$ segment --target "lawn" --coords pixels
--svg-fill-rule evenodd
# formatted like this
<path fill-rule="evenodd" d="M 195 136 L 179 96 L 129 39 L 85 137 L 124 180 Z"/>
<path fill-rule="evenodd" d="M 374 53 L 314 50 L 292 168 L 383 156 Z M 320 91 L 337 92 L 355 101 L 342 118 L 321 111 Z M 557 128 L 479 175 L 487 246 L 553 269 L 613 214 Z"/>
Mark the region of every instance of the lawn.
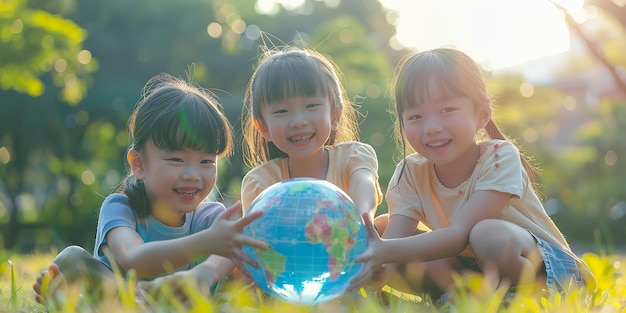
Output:
<path fill-rule="evenodd" d="M 480 276 L 458 278 L 459 292 L 454 295 L 450 303 L 436 309 L 429 299 L 396 293 L 392 290 L 373 292 L 352 293 L 339 300 L 312 307 L 300 307 L 284 303 L 268 297 L 252 289 L 228 284 L 221 288 L 214 297 L 210 299 L 191 290 L 189 294 L 190 301 L 186 304 L 179 303 L 164 292 L 160 297 L 141 302 L 137 300 L 130 284 L 121 284 L 123 291 L 114 296 L 92 295 L 78 296 L 79 290 L 67 292 L 56 308 L 49 308 L 49 312 L 373 312 L 566 312 L 626 312 L 626 256 L 612 253 L 587 253 L 582 256 L 598 279 L 598 287 L 595 292 L 573 288 L 566 294 L 547 296 L 544 292 L 533 287 L 518 290 L 513 298 L 505 298 L 506 292 L 487 287 Z M 45 312 L 45 308 L 34 301 L 32 287 L 35 277 L 53 259 L 53 254 L 38 253 L 27 255 L 12 254 L 5 251 L 0 253 L 0 312 Z"/>

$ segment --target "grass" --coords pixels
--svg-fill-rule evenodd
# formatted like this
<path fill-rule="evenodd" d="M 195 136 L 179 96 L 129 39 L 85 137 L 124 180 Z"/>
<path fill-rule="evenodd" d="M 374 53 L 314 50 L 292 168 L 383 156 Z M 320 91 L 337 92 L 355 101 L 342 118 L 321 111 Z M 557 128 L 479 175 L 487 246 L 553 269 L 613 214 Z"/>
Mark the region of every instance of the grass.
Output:
<path fill-rule="evenodd" d="M 226 284 L 211 298 L 201 294 L 193 288 L 186 289 L 190 301 L 185 304 L 179 302 L 166 290 L 158 297 L 141 302 L 134 295 L 133 284 L 119 280 L 118 285 L 119 294 L 113 292 L 80 296 L 80 286 L 74 286 L 58 299 L 58 306 L 48 308 L 49 312 L 259 312 L 438 312 L 604 312 L 626 312 L 626 256 L 617 254 L 587 253 L 582 256 L 594 273 L 598 281 L 598 289 L 592 292 L 583 288 L 572 288 L 565 294 L 548 295 L 534 286 L 518 289 L 514 297 L 506 297 L 506 291 L 496 290 L 485 285 L 481 276 L 470 276 L 457 279 L 459 290 L 453 297 L 451 304 L 436 308 L 430 299 L 398 293 L 388 288 L 375 292 L 351 293 L 338 300 L 316 306 L 306 307 L 291 305 L 267 296 L 255 289 L 233 284 Z M 39 272 L 53 259 L 54 253 L 37 253 L 28 255 L 12 254 L 0 251 L 0 313 L 9 312 L 45 312 L 46 308 L 34 301 L 32 285 Z"/>

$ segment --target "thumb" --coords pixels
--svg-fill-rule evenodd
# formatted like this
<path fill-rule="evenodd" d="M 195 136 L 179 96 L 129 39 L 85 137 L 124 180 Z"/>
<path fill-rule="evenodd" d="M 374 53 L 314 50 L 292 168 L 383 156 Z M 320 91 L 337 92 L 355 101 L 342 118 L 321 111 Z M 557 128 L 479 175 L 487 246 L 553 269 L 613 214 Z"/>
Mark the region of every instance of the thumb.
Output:
<path fill-rule="evenodd" d="M 365 212 L 361 214 L 361 215 L 367 234 L 369 239 L 373 239 L 380 238 L 380 237 L 374 226 L 371 218 L 369 212 Z"/>

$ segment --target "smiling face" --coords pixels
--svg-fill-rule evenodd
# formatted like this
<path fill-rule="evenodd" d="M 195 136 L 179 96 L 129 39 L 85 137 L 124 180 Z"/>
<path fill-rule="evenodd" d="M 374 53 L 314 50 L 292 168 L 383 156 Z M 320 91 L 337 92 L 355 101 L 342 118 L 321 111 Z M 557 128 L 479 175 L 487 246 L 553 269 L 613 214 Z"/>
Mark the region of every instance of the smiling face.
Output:
<path fill-rule="evenodd" d="M 431 90 L 431 102 L 416 104 L 404 108 L 401 116 L 405 135 L 410 145 L 417 152 L 439 166 L 451 165 L 469 155 L 474 155 L 471 150 L 476 148 L 475 136 L 478 130 L 484 127 L 489 119 L 489 112 L 473 103 L 469 98 L 460 96 L 447 96 L 434 86 Z"/>
<path fill-rule="evenodd" d="M 340 117 L 340 109 L 332 105 L 328 98 L 323 96 L 298 96 L 275 101 L 261 108 L 262 121 L 258 125 L 262 134 L 268 142 L 273 142 L 276 147 L 288 155 L 290 159 L 304 159 L 323 154 L 323 148 L 331 135 L 332 131 L 336 130 Z"/>
<path fill-rule="evenodd" d="M 139 180 L 143 180 L 151 205 L 151 213 L 158 220 L 167 225 L 174 226 L 180 226 L 183 221 L 182 217 L 185 213 L 192 212 L 209 194 L 214 187 L 217 175 L 217 155 L 198 150 L 183 148 L 176 150 L 161 149 L 156 146 L 153 141 L 148 141 L 142 151 L 132 150 L 128 151 L 128 159 L 133 173 Z"/>
<path fill-rule="evenodd" d="M 482 70 L 472 59 L 458 50 L 441 48 L 430 50 L 407 56 L 396 71 L 394 98 L 396 106 L 396 133 L 400 139 L 404 149 L 406 145 L 405 139 L 418 152 L 438 165 L 453 165 L 457 159 L 463 164 L 463 156 L 467 154 L 469 163 L 477 161 L 468 156 L 476 156 L 477 150 L 476 135 L 480 129 L 485 127 L 491 118 L 490 100 L 487 95 Z"/>

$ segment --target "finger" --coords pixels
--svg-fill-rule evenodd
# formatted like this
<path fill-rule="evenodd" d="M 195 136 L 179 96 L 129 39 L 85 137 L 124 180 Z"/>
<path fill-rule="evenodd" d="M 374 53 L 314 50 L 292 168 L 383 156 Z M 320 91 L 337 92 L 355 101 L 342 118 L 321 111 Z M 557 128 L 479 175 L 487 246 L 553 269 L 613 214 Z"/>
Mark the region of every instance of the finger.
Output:
<path fill-rule="evenodd" d="M 245 235 L 240 234 L 234 238 L 235 242 L 240 245 L 244 245 L 252 247 L 256 249 L 265 250 L 270 246 L 264 241 Z"/>
<path fill-rule="evenodd" d="M 368 238 L 372 239 L 379 238 L 381 238 L 380 237 L 374 226 L 374 225 L 370 217 L 369 212 L 363 212 L 361 215 L 365 228 L 367 232 Z"/>
<path fill-rule="evenodd" d="M 236 257 L 234 258 L 240 261 L 244 262 L 248 264 L 254 268 L 259 268 L 259 266 L 257 262 L 251 258 L 245 253 L 237 253 Z"/>
<path fill-rule="evenodd" d="M 221 212 L 220 217 L 224 219 L 231 220 L 236 213 L 238 213 L 237 215 L 241 216 L 241 203 L 239 200 L 225 210 L 227 211 Z"/>
<path fill-rule="evenodd" d="M 252 277 L 251 273 L 248 270 L 243 263 L 239 260 L 233 260 L 234 263 L 238 270 L 246 276 L 248 277 Z"/>
<path fill-rule="evenodd" d="M 245 215 L 236 222 L 237 226 L 241 229 L 263 215 L 263 211 L 259 210 Z"/>

